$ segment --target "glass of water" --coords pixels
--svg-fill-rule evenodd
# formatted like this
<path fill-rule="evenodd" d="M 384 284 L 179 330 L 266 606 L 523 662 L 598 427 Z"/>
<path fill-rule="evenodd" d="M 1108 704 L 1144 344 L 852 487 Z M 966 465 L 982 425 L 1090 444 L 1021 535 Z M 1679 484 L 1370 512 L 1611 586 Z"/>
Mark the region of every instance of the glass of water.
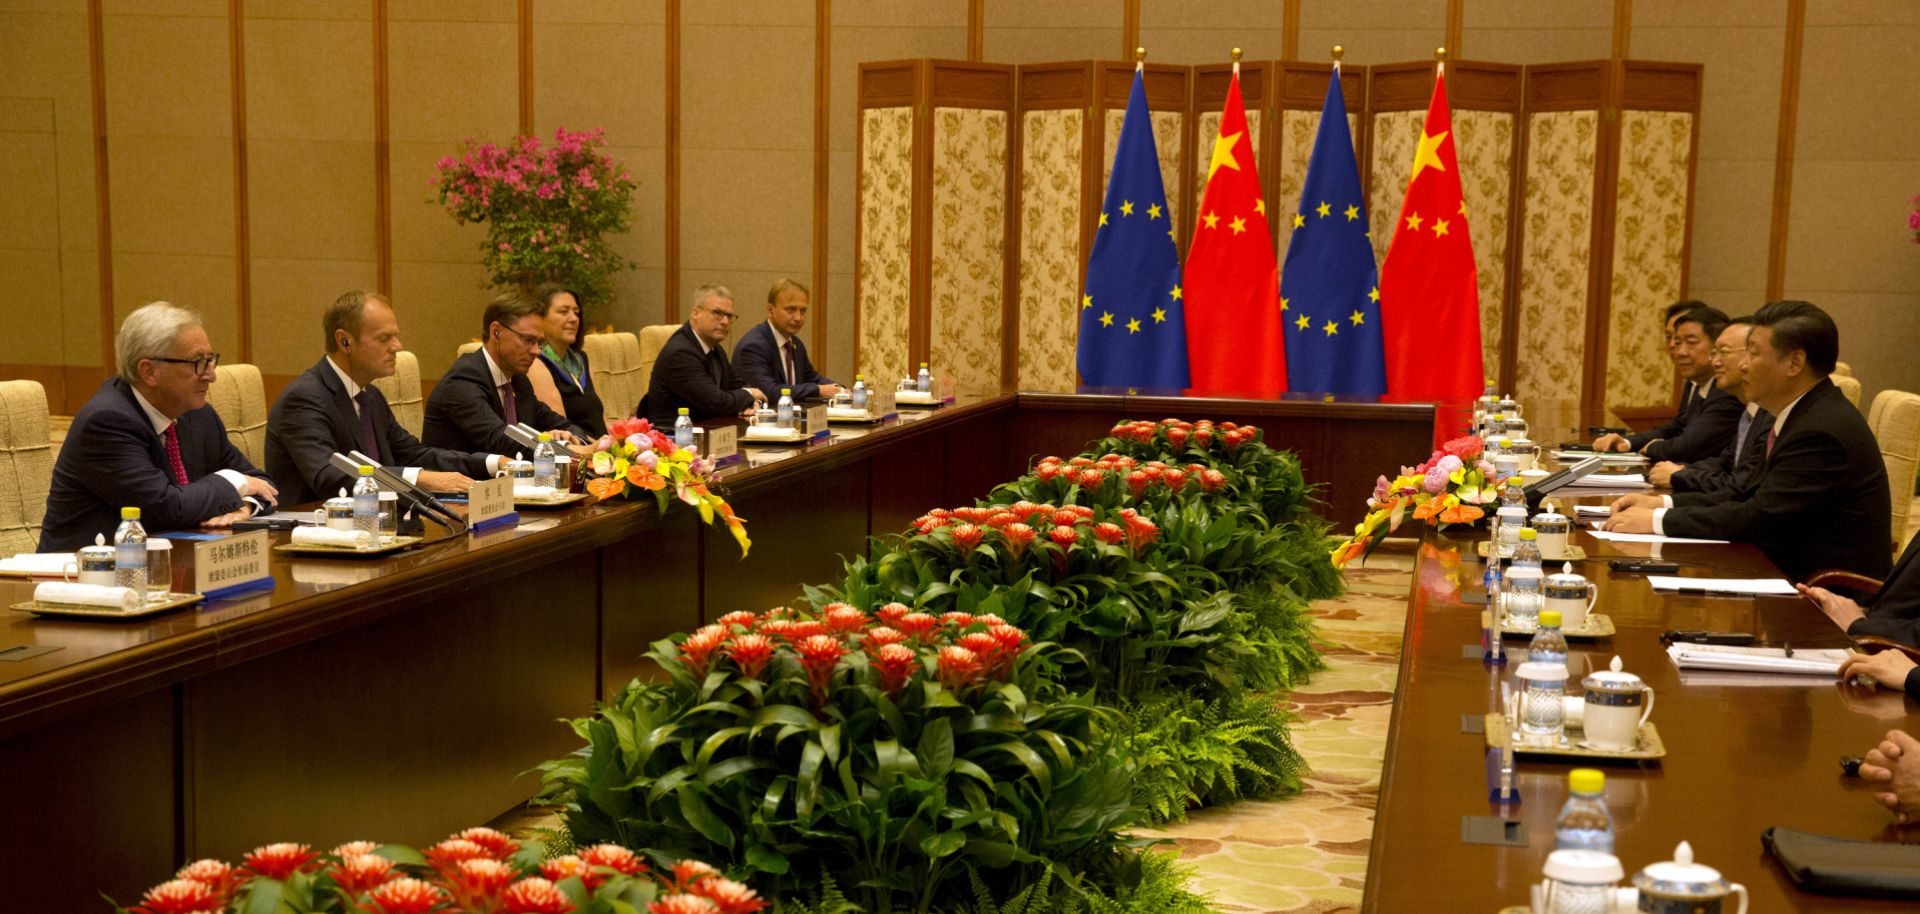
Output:
<path fill-rule="evenodd" d="M 1520 681 L 1519 739 L 1529 745 L 1546 746 L 1557 745 L 1562 738 L 1564 726 L 1564 712 L 1563 699 L 1568 672 L 1566 664 L 1529 661 L 1519 665 L 1516 674 Z"/>

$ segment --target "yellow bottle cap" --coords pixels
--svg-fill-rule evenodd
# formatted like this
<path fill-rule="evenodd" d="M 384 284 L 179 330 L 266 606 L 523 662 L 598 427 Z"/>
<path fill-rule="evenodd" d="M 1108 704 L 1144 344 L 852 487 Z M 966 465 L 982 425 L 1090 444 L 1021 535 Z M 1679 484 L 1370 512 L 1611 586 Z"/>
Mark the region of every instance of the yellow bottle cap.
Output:
<path fill-rule="evenodd" d="M 141 508 L 129 506 L 121 508 L 121 516 L 123 520 L 138 520 L 141 515 Z"/>
<path fill-rule="evenodd" d="M 1597 769 L 1587 768 L 1580 768 L 1570 771 L 1568 778 L 1570 790 L 1576 793 L 1589 794 L 1597 794 L 1603 792 L 1605 781 L 1605 776 L 1603 772 Z"/>
<path fill-rule="evenodd" d="M 537 435 L 537 441 L 542 442 L 550 442 L 553 440 L 551 434 L 546 432 L 542 432 Z"/>
<path fill-rule="evenodd" d="M 1546 626 L 1559 627 L 1562 623 L 1562 613 L 1557 610 L 1543 610 L 1538 614 L 1539 624 Z"/>
<path fill-rule="evenodd" d="M 1517 532 L 1520 540 L 1529 541 L 1537 539 L 1537 531 L 1532 528 L 1524 528 Z"/>

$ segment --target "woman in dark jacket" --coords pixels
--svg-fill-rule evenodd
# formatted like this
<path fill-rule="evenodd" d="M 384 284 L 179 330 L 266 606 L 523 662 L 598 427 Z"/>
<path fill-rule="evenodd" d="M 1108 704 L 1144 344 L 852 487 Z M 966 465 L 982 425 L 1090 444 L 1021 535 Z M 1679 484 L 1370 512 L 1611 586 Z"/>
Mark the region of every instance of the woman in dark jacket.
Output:
<path fill-rule="evenodd" d="M 575 293 L 561 285 L 549 283 L 534 292 L 543 305 L 543 330 L 545 338 L 537 359 L 529 372 L 529 378 L 537 397 L 551 408 L 564 414 L 568 420 L 598 436 L 606 433 L 603 405 L 594 389 L 584 348 L 585 322 L 583 310 Z"/>

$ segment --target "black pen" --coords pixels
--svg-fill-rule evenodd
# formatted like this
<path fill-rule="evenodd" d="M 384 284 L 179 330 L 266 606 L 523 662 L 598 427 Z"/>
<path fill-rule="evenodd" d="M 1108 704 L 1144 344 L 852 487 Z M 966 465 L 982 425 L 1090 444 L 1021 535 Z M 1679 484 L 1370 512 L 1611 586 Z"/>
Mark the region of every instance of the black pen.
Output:
<path fill-rule="evenodd" d="M 1681 587 L 1667 592 L 1685 595 L 1721 596 L 1732 597 L 1752 597 L 1756 594 L 1734 590 L 1722 590 L 1706 588 L 1699 588 Z"/>

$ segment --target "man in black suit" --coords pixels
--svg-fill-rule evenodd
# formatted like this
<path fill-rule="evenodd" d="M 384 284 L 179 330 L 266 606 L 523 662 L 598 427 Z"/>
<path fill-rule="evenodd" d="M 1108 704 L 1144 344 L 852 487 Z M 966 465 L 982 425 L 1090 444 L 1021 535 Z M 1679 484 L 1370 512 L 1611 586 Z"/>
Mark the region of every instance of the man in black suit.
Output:
<path fill-rule="evenodd" d="M 638 416 L 648 419 L 656 428 L 671 429 L 680 408 L 687 408 L 693 421 L 732 416 L 750 417 L 757 401 L 768 400 L 764 389 L 749 386 L 740 379 L 727 359 L 723 344 L 729 328 L 736 317 L 732 293 L 724 286 L 708 285 L 695 291 L 690 318 L 666 342 L 654 363 L 647 392 L 635 411 Z"/>
<path fill-rule="evenodd" d="M 1743 316 L 1732 320 L 1720 335 L 1711 354 L 1715 387 L 1741 400 L 1746 406 L 1738 419 L 1735 431 L 1719 454 L 1702 460 L 1686 463 L 1663 461 L 1651 467 L 1648 478 L 1656 486 L 1669 487 L 1676 491 L 1712 491 L 1726 487 L 1743 485 L 1759 467 L 1765 434 L 1772 424 L 1772 417 L 1749 399 L 1746 386 L 1747 360 L 1746 345 L 1752 326 L 1752 316 Z"/>
<path fill-rule="evenodd" d="M 1832 319 L 1818 307 L 1802 301 L 1777 301 L 1760 308 L 1748 341 L 1748 385 L 1751 398 L 1776 418 L 1763 443 L 1761 472 L 1743 488 L 1665 496 L 1629 495 L 1615 501 L 1607 530 L 1751 542 L 1791 578 L 1804 579 L 1819 570 L 1838 569 L 1877 578 L 1885 577 L 1891 563 L 1888 545 L 1890 498 L 1884 465 L 1875 439 L 1862 416 L 1828 378 L 1838 357 L 1838 331 Z"/>
<path fill-rule="evenodd" d="M 553 431 L 556 442 L 588 437 L 587 433 L 539 400 L 526 376 L 543 342 L 542 303 L 517 290 L 498 295 L 483 311 L 483 342 L 480 348 L 458 358 L 437 382 L 426 404 L 423 439 L 427 446 L 451 451 L 510 455 L 527 450 L 504 432 L 507 424 L 526 424 L 538 431 Z"/>
<path fill-rule="evenodd" d="M 835 397 L 842 388 L 818 372 L 809 359 L 806 348 L 799 338 L 809 312 L 809 292 L 806 286 L 784 277 L 773 285 L 767 296 L 768 321 L 751 327 L 735 347 L 731 361 L 738 376 L 746 384 L 775 396 L 783 388 L 790 389 L 794 401 Z"/>
<path fill-rule="evenodd" d="M 54 468 L 39 546 L 41 552 L 69 551 L 92 543 L 97 534 L 113 535 L 123 507 L 138 507 L 148 533 L 195 527 L 226 527 L 256 511 L 270 510 L 277 500 L 276 488 L 228 440 L 223 423 L 205 399 L 219 360 L 197 313 L 161 301 L 137 308 L 121 325 L 114 341 L 119 375 L 104 382 L 97 393 L 76 413 Z"/>
<path fill-rule="evenodd" d="M 1815 604 L 1851 637 L 1876 636 L 1920 648 L 1920 541 L 1920 536 L 1910 542 L 1893 570 L 1874 597 L 1863 605 L 1826 589 L 1799 585 L 1800 592 Z M 1863 674 L 1889 689 L 1903 691 L 1920 701 L 1920 668 L 1904 651 L 1884 650 L 1872 655 L 1855 655 L 1844 664 L 1840 672 L 1842 680 Z"/>
<path fill-rule="evenodd" d="M 1686 463 L 1717 455 L 1725 446 L 1736 425 L 1742 406 L 1738 399 L 1714 385 L 1710 352 L 1729 321 L 1724 313 L 1701 303 L 1674 318 L 1668 353 L 1688 383 L 1681 410 L 1673 420 L 1649 431 L 1627 435 L 1609 434 L 1594 440 L 1594 449 L 1604 452 L 1638 451 L 1652 460 Z"/>
<path fill-rule="evenodd" d="M 397 353 L 402 349 L 395 313 L 384 296 L 357 291 L 343 294 L 325 310 L 322 320 L 327 354 L 286 388 L 270 411 L 266 440 L 266 468 L 290 504 L 328 497 L 343 489 L 350 491 L 355 481 L 329 463 L 330 455 L 357 450 L 386 466 L 398 468 L 410 482 L 434 492 L 466 492 L 476 477 L 489 477 L 497 468 L 500 457 L 428 448 L 396 421 L 383 394 L 370 385 L 375 379 L 395 374 Z"/>

